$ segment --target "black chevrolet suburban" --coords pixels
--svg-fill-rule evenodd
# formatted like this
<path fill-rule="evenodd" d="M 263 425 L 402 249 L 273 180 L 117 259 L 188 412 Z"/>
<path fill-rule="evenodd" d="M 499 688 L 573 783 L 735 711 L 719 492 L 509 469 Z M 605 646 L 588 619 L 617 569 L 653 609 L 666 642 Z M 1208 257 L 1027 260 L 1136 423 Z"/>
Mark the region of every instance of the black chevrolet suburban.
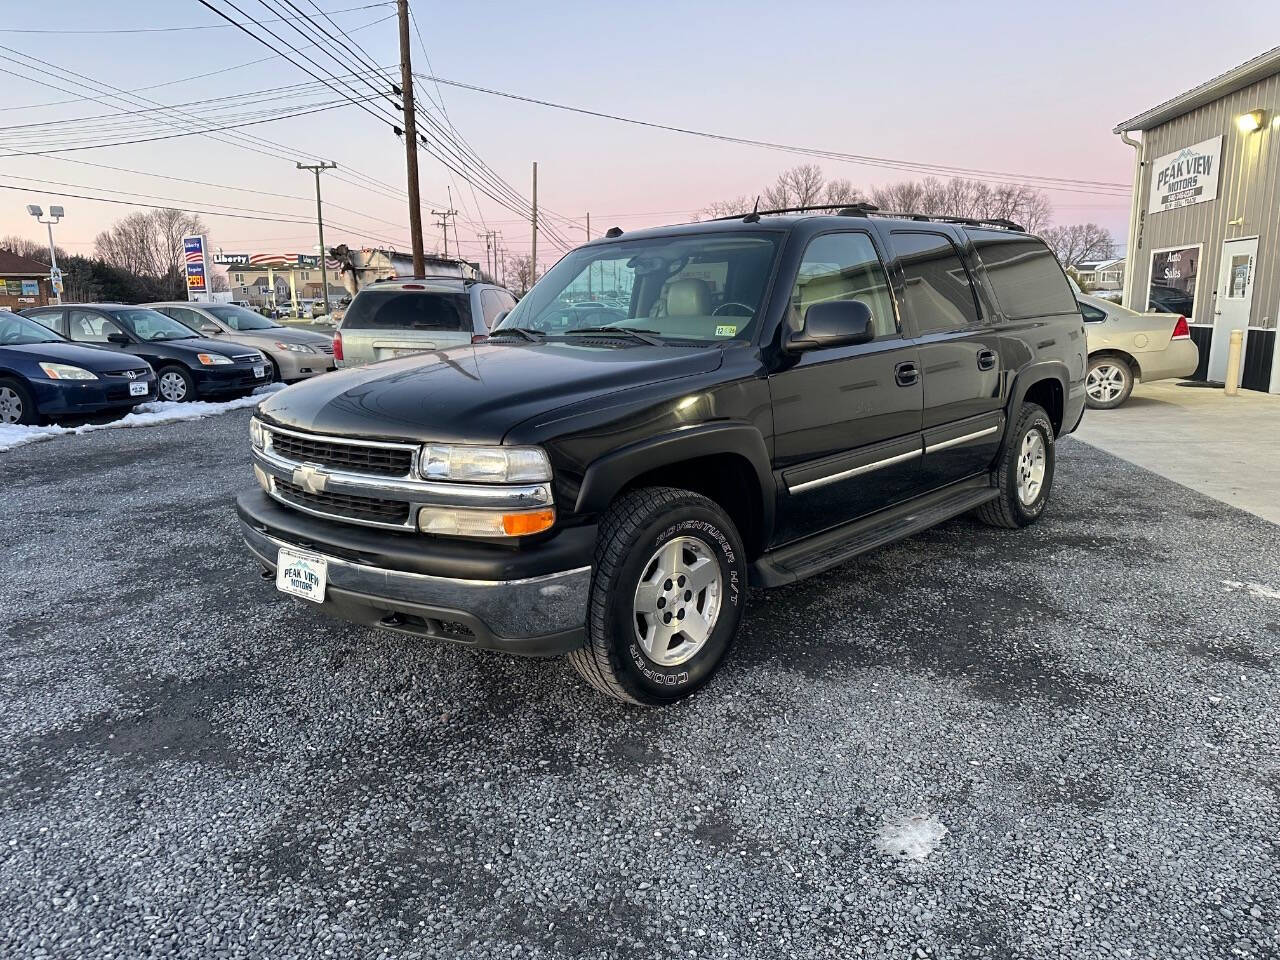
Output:
<path fill-rule="evenodd" d="M 822 573 L 864 552 L 969 511 L 996 527 L 1017 528 L 1038 520 L 1053 490 L 1056 439 L 1076 428 L 1083 414 L 1086 346 L 1081 314 L 1063 271 L 1045 244 L 1011 223 L 890 214 L 863 206 L 763 212 L 626 234 L 617 229 L 565 256 L 494 329 L 488 341 L 327 375 L 271 395 L 251 421 L 252 460 L 259 489 L 237 500 L 245 541 L 277 586 L 343 618 L 399 632 L 527 655 L 566 654 L 583 678 L 604 693 L 627 702 L 662 705 L 706 683 L 724 659 L 743 620 L 749 586 L 772 587 Z"/>

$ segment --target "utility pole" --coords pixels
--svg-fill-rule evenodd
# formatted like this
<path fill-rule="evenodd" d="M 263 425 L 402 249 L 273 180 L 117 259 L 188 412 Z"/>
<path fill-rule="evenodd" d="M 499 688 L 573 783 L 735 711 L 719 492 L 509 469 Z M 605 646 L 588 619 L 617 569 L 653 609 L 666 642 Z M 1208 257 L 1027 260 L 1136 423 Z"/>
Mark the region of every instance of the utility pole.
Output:
<path fill-rule="evenodd" d="M 413 90 L 413 78 L 410 52 L 408 0 L 396 0 L 399 28 L 399 38 L 401 61 L 401 83 L 404 111 L 405 128 L 403 132 L 406 149 L 410 228 L 414 276 L 421 277 L 425 274 L 417 156 L 417 137 Z"/>
<path fill-rule="evenodd" d="M 451 189 L 449 189 L 449 200 L 448 209 L 443 211 L 431 210 L 432 214 L 441 217 L 436 221 L 436 225 L 442 227 L 444 242 L 444 255 L 447 260 L 448 256 L 448 232 L 449 218 L 457 216 L 457 211 L 452 208 Z"/>
<path fill-rule="evenodd" d="M 323 290 L 323 299 L 326 317 L 330 316 L 330 308 L 329 289 L 327 277 L 327 252 L 324 241 L 320 178 L 321 173 L 329 169 L 336 169 L 336 162 L 322 162 L 315 165 L 306 165 L 300 162 L 296 164 L 298 169 L 312 171 L 315 176 L 318 232 L 319 236 L 319 259 Z"/>
<path fill-rule="evenodd" d="M 537 280 L 537 247 L 538 225 L 537 184 L 537 162 L 534 160 L 532 168 L 532 250 L 530 276 L 530 287 Z"/>

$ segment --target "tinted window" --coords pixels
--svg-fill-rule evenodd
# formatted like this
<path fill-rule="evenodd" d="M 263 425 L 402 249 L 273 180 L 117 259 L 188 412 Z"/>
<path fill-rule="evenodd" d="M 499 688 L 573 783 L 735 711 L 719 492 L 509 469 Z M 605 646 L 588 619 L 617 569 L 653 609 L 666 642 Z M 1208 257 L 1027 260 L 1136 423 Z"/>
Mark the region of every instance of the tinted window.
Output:
<path fill-rule="evenodd" d="M 1043 242 L 1033 237 L 1018 235 L 1005 236 L 971 235 L 1001 310 L 1008 319 L 1016 320 L 1049 315 L 1076 312 L 1077 308 L 1072 291 L 1056 258 Z"/>
<path fill-rule="evenodd" d="M 1081 314 L 1086 322 L 1105 322 L 1107 318 L 1107 314 L 1100 309 L 1082 302 L 1079 305 Z"/>
<path fill-rule="evenodd" d="M 947 237 L 932 233 L 904 233 L 895 231 L 892 235 L 895 251 L 899 257 L 904 278 L 906 307 L 918 334 L 924 334 L 959 329 L 978 323 L 978 313 L 974 294 L 968 274 L 953 243 Z"/>
<path fill-rule="evenodd" d="M 69 313 L 69 338 L 81 342 L 105 344 L 109 335 L 123 333 L 121 328 L 100 314 L 88 311 L 71 309 Z"/>
<path fill-rule="evenodd" d="M 355 297 L 342 322 L 342 329 L 402 329 L 470 332 L 472 328 L 469 293 L 389 290 L 363 290 Z"/>
<path fill-rule="evenodd" d="M 806 311 L 814 304 L 837 300 L 859 300 L 871 310 L 876 340 L 898 334 L 886 276 L 870 237 L 861 233 L 840 233 L 821 236 L 811 241 L 805 251 L 792 292 L 788 322 L 795 331 L 802 330 Z"/>
<path fill-rule="evenodd" d="M 510 310 L 512 306 L 496 290 L 484 290 L 481 295 L 485 329 L 491 329 L 496 322 L 499 315 L 504 311 Z"/>

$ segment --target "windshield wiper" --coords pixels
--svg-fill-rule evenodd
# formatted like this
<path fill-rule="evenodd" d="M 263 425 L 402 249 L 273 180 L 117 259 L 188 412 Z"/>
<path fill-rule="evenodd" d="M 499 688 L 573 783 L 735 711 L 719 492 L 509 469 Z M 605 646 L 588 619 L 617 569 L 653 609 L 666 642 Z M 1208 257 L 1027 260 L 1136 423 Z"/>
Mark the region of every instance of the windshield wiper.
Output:
<path fill-rule="evenodd" d="M 546 336 L 542 332 L 532 328 L 518 327 L 505 327 L 494 330 L 489 334 L 489 339 L 501 334 L 510 333 L 515 333 L 532 342 L 540 342 Z"/>
<path fill-rule="evenodd" d="M 623 334 L 628 335 L 649 345 L 658 346 L 664 345 L 662 341 L 651 335 L 660 335 L 662 331 L 625 327 L 614 325 L 604 325 L 600 326 L 579 328 L 565 332 L 564 336 L 580 334 L 595 334 L 599 333 L 612 334 Z"/>

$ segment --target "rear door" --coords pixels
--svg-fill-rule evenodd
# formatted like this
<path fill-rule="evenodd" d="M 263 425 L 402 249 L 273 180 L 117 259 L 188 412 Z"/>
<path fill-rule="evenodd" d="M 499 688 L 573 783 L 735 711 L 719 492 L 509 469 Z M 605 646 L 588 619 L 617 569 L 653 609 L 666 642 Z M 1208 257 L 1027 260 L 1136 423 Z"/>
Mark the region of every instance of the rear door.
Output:
<path fill-rule="evenodd" d="M 805 310 L 816 303 L 842 299 L 859 299 L 871 309 L 876 335 L 870 343 L 817 350 L 783 358 L 770 376 L 775 436 L 775 465 L 781 475 L 776 545 L 802 538 L 898 502 L 918 492 L 920 481 L 922 391 L 917 346 L 903 334 L 880 255 L 869 231 L 839 230 L 810 238 L 795 276 L 786 322 L 796 330 L 803 328 Z"/>
<path fill-rule="evenodd" d="M 923 409 L 924 467 L 928 486 L 937 487 L 989 469 L 1001 440 L 1003 419 L 1002 365 L 997 328 L 983 315 L 971 275 L 954 236 L 941 228 L 891 229 L 890 238 L 904 295 L 904 315 L 919 353 L 923 379 Z"/>

